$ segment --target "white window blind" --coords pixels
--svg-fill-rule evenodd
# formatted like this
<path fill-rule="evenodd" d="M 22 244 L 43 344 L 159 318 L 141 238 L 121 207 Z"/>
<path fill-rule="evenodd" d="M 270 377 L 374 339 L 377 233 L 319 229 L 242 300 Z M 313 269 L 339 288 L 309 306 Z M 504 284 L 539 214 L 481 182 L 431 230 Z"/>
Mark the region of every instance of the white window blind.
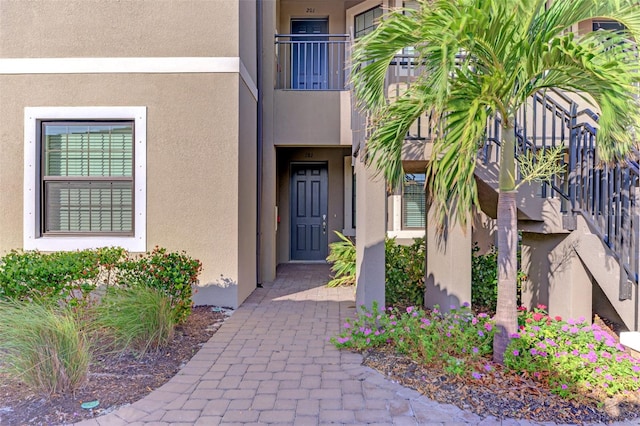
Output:
<path fill-rule="evenodd" d="M 134 179 L 133 175 L 134 151 L 133 147 L 134 127 L 132 121 L 120 122 L 52 122 L 42 121 L 42 196 L 43 216 L 42 220 L 43 234 L 58 233 L 90 233 L 115 235 L 131 235 L 134 229 L 133 216 L 133 191 Z"/>
<path fill-rule="evenodd" d="M 425 215 L 426 211 L 425 192 L 424 186 L 425 184 L 425 174 L 406 174 L 403 186 L 402 195 L 402 225 L 403 229 L 410 228 L 425 228 Z"/>

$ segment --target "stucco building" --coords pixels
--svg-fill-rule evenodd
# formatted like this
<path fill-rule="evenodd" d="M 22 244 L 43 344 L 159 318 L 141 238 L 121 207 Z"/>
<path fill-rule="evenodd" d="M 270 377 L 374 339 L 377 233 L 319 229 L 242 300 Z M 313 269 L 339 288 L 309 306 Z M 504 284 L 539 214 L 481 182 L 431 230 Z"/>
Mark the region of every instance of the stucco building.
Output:
<path fill-rule="evenodd" d="M 403 156 L 407 176 L 404 187 L 391 194 L 357 156 L 366 136 L 362 117 L 354 111 L 348 83 L 350 43 L 375 27 L 376 20 L 391 7 L 411 7 L 414 2 L 399 0 L 193 0 L 90 1 L 78 0 L 40 1 L 0 0 L 0 254 L 16 248 L 47 251 L 118 245 L 134 252 L 145 252 L 157 245 L 187 252 L 204 263 L 196 302 L 236 307 L 260 284 L 274 280 L 277 264 L 301 261 L 324 261 L 336 230 L 356 238 L 358 250 L 358 304 L 384 298 L 384 236 L 409 239 L 427 234 L 428 250 L 426 277 L 430 302 L 445 305 L 470 300 L 470 256 L 473 240 L 490 241 L 496 194 L 490 165 L 478 169 L 482 206 L 469 229 L 449 232 L 448 250 L 437 250 L 424 199 L 424 168 L 430 154 L 428 120 L 417 121 L 408 135 Z M 598 234 L 581 216 L 568 218 L 561 197 L 530 187 L 538 202 L 520 205 L 524 266 L 536 271 L 525 296 L 528 303 L 545 302 L 557 315 L 591 313 L 592 306 L 606 299 L 629 328 L 638 329 L 637 248 L 625 264 L 609 241 L 581 237 Z M 411 52 L 400 52 L 390 71 L 388 95 L 393 96 L 412 78 Z M 613 24 L 587 21 L 576 32 Z M 533 100 L 530 108 L 548 112 L 549 106 Z M 538 117 L 531 126 L 555 119 Z M 592 254 L 608 261 L 586 259 Z"/>

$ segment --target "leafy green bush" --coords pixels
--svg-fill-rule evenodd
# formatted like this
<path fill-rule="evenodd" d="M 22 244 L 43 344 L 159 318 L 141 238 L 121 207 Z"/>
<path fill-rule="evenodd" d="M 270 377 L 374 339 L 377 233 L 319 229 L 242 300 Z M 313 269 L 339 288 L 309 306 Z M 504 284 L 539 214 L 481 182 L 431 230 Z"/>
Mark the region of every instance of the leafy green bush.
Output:
<path fill-rule="evenodd" d="M 141 285 L 157 289 L 169 297 L 178 321 L 183 321 L 190 313 L 192 289 L 201 270 L 201 263 L 182 252 L 169 252 L 163 248 L 156 247 L 153 251 L 144 255 L 129 256 L 123 248 L 106 248 L 68 252 L 57 252 L 45 254 L 36 251 L 28 252 L 13 251 L 0 259 L 0 300 L 22 300 L 26 301 L 65 300 L 73 305 L 86 300 L 99 283 L 113 284 L 114 282 L 125 287 Z"/>
<path fill-rule="evenodd" d="M 471 285 L 472 295 L 472 306 L 479 311 L 485 311 L 489 313 L 494 313 L 496 309 L 497 301 L 498 269 L 497 268 L 497 252 L 494 246 L 485 254 L 477 254 L 481 250 L 475 242 L 472 252 L 472 281 Z M 521 285 L 525 277 L 523 272 L 518 269 L 517 280 L 517 290 L 518 304 L 520 304 L 521 296 Z M 520 250 L 518 249 L 517 260 L 520 266 Z"/>
<path fill-rule="evenodd" d="M 356 281 L 356 248 L 352 240 L 337 231 L 333 231 L 342 240 L 329 244 L 330 255 L 325 259 L 331 264 L 331 269 L 335 275 L 327 284 L 328 287 L 332 287 L 354 285 Z"/>
<path fill-rule="evenodd" d="M 425 260 L 426 252 L 424 238 L 415 238 L 413 244 L 408 246 L 400 245 L 396 244 L 395 239 L 386 239 L 385 244 L 385 253 L 386 275 L 385 298 L 387 305 L 412 306 L 423 306 L 425 289 Z"/>
<path fill-rule="evenodd" d="M 59 252 L 44 254 L 36 251 L 28 252 L 22 252 L 13 250 L 0 260 L 0 299 L 26 300 L 67 299 L 84 299 L 94 287 L 94 281 L 100 270 L 100 256 L 97 250 L 87 250 L 71 252 Z"/>
<path fill-rule="evenodd" d="M 144 255 L 132 257 L 120 263 L 119 268 L 119 284 L 127 289 L 137 286 L 142 286 L 156 289 L 169 298 L 175 319 L 179 323 L 185 320 L 191 311 L 192 286 L 196 284 L 198 276 L 202 268 L 201 262 L 188 256 L 183 252 L 168 252 L 165 248 L 155 247 L 153 251 Z"/>
<path fill-rule="evenodd" d="M 81 326 L 70 311 L 31 302 L 9 301 L 0 301 L 0 351 L 4 368 L 12 375 L 37 390 L 49 394 L 71 392 L 79 388 L 86 381 L 90 356 L 90 348 Z"/>
<path fill-rule="evenodd" d="M 385 297 L 387 304 L 407 306 L 412 305 L 422 306 L 424 298 L 425 250 L 425 242 L 424 238 L 414 240 L 413 244 L 409 246 L 395 244 L 395 239 L 387 239 L 385 241 L 385 258 L 386 276 Z M 334 277 L 327 285 L 331 287 L 343 285 L 354 285 L 356 281 L 356 248 L 352 240 L 336 231 L 341 241 L 330 243 L 330 253 L 326 260 L 332 264 L 331 268 L 334 273 Z"/>
<path fill-rule="evenodd" d="M 472 305 L 479 310 L 485 310 L 491 312 L 495 312 L 497 301 L 497 252 L 494 247 L 487 253 L 483 255 L 478 254 L 480 249 L 476 242 L 472 250 L 472 281 L 471 285 Z"/>
<path fill-rule="evenodd" d="M 157 289 L 143 286 L 135 286 L 130 288 L 109 288 L 101 302 L 92 309 L 92 327 L 100 331 L 105 331 L 110 341 L 104 345 L 108 348 L 121 351 L 132 349 L 141 355 L 150 350 L 156 350 L 168 344 L 172 339 L 176 322 L 169 297 Z"/>
<path fill-rule="evenodd" d="M 517 372 L 526 372 L 531 377 L 546 384 L 553 392 L 565 397 L 571 397 L 578 394 L 588 394 L 599 400 L 604 395 L 610 396 L 630 391 L 637 392 L 640 388 L 640 361 L 624 351 L 624 347 L 596 324 L 591 325 L 583 319 L 563 321 L 560 317 L 551 318 L 547 314 L 545 306 L 540 305 L 531 312 L 521 307 L 519 315 L 520 330 L 512 338 L 504 357 L 504 365 Z"/>

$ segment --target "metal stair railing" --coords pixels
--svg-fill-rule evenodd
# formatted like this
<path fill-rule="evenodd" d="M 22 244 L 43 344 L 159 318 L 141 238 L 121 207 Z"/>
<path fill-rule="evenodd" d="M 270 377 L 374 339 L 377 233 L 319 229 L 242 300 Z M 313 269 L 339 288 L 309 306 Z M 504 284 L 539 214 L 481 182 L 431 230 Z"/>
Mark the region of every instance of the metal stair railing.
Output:
<path fill-rule="evenodd" d="M 613 165 L 603 164 L 599 161 L 596 144 L 598 115 L 587 109 L 579 110 L 576 100 L 559 91 L 550 89 L 533 95 L 525 106 L 517 113 L 515 129 L 517 141 L 516 156 L 562 146 L 565 154 L 561 160 L 565 166 L 565 172 L 554 176 L 540 186 L 539 197 L 559 199 L 561 212 L 566 229 L 575 229 L 575 215 L 580 214 L 589 224 L 591 229 L 610 249 L 620 266 L 620 301 L 633 298 L 633 286 L 638 285 L 640 270 L 640 151 L 632 151 L 625 162 Z M 398 54 L 391 63 L 387 73 L 385 85 L 386 95 L 390 98 L 401 96 L 421 72 L 415 54 Z M 498 162 L 502 129 L 500 117 L 494 117 L 488 120 L 485 143 L 481 149 L 480 158 L 485 164 Z M 367 115 L 357 110 L 354 104 L 352 126 L 354 133 L 354 150 L 356 154 L 370 133 Z M 428 140 L 433 136 L 434 125 L 426 115 L 404 138 L 408 141 L 417 139 Z"/>
<path fill-rule="evenodd" d="M 611 250 L 619 264 L 621 272 L 619 299 L 624 300 L 633 298 L 633 284 L 638 285 L 640 266 L 640 209 L 638 197 L 640 193 L 640 167 L 638 163 L 640 152 L 635 149 L 622 164 L 604 164 L 600 162 L 597 153 L 597 114 L 587 109 L 578 111 L 577 103 L 563 93 L 553 90 L 534 94 L 529 103 L 518 112 L 516 123 L 516 156 L 558 146 L 565 146 L 565 154 L 562 160 L 566 166 L 566 172 L 552 177 L 549 183 L 542 183 L 539 196 L 543 198 L 558 198 L 561 202 L 561 211 L 565 216 L 565 223 L 571 224 L 576 214 L 581 214 L 593 230 Z M 488 122 L 486 142 L 482 149 L 481 157 L 485 163 L 498 162 L 501 136 L 501 122 L 498 116 Z"/>

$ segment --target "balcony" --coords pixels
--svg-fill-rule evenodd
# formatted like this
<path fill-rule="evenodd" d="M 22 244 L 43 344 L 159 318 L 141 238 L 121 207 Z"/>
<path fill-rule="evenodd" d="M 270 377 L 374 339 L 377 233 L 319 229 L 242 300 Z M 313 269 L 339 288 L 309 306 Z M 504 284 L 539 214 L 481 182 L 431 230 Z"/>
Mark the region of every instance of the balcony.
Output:
<path fill-rule="evenodd" d="M 276 89 L 281 90 L 322 91 L 338 91 L 345 90 L 346 71 L 345 62 L 347 47 L 349 43 L 349 35 L 345 34 L 279 34 L 275 36 L 277 64 Z"/>
<path fill-rule="evenodd" d="M 275 34 L 275 54 L 276 68 L 274 102 L 274 136 L 280 146 L 324 146 L 351 145 L 351 125 L 350 121 L 351 107 L 350 92 L 345 88 L 346 74 L 345 61 L 349 43 L 349 36 L 345 34 L 307 33 L 303 34 Z"/>

